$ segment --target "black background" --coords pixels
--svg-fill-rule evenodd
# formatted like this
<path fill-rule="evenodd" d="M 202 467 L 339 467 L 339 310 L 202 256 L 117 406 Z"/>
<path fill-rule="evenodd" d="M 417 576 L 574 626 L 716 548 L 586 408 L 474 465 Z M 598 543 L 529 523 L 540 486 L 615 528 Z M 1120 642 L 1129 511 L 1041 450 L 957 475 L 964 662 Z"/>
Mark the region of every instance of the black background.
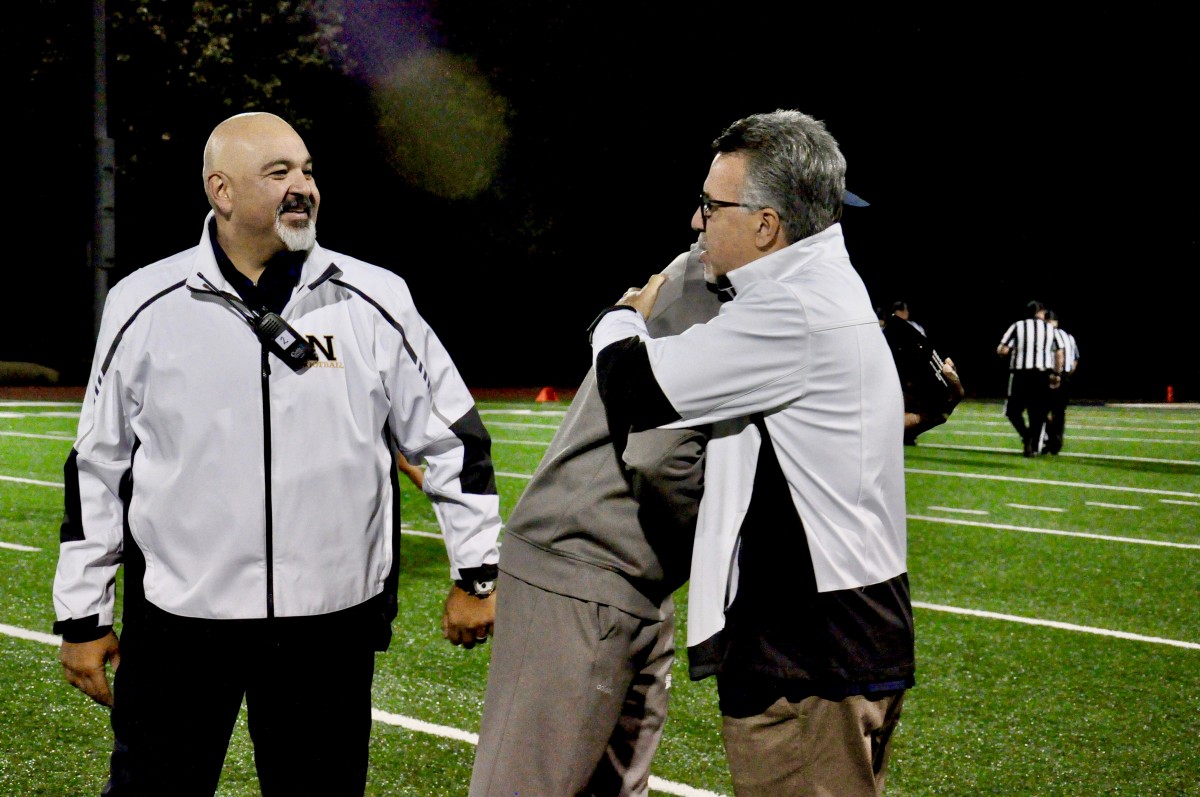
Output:
<path fill-rule="evenodd" d="M 585 328 L 599 310 L 664 266 L 696 238 L 688 224 L 711 157 L 710 142 L 726 124 L 749 113 L 794 107 L 825 121 L 849 160 L 848 186 L 873 204 L 845 212 L 847 246 L 877 306 L 905 298 L 942 352 L 955 358 L 970 396 L 1002 397 L 1006 370 L 993 351 L 1003 331 L 1034 297 L 1053 307 L 1080 342 L 1083 363 L 1073 392 L 1077 398 L 1163 400 L 1169 384 L 1177 400 L 1200 400 L 1200 366 L 1190 337 L 1200 212 L 1195 189 L 1200 170 L 1192 111 L 1198 77 L 1194 27 L 1185 13 L 1147 2 L 1115 11 L 1044 12 L 1016 5 L 973 6 L 957 12 L 875 11 L 862 4 L 819 11 L 804 4 L 511 2 L 369 3 L 346 1 L 346 38 L 359 65 L 353 80 L 315 80 L 303 89 L 316 123 L 302 131 L 313 154 L 322 200 L 319 229 L 321 244 L 389 268 L 408 280 L 420 310 L 442 338 L 471 387 L 575 387 L 588 367 Z M 14 69 L 7 231 L 10 295 L 0 360 L 33 361 L 61 370 L 67 383 L 83 384 L 92 347 L 90 236 L 93 217 L 91 19 L 42 14 L 30 18 L 82 57 L 48 83 Z M 444 199 L 399 177 L 382 152 L 369 99 L 381 68 L 415 50 L 432 46 L 469 60 L 502 102 L 508 134 L 498 170 L 484 192 L 469 198 Z M 214 107 L 131 88 L 117 68 L 110 70 L 109 101 L 190 115 L 185 131 L 163 141 L 150 164 L 116 184 L 117 276 L 196 243 L 207 208 L 199 178 L 201 149 L 214 123 L 243 108 Z M 33 59 L 42 30 L 25 30 L 18 58 Z M 123 131 L 109 129 L 121 160 Z"/>

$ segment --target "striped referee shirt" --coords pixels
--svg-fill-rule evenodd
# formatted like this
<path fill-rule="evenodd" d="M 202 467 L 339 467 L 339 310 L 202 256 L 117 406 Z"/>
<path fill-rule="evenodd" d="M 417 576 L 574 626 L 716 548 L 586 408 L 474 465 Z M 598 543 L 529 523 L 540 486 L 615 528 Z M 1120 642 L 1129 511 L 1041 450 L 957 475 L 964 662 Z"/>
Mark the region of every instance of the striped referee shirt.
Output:
<path fill-rule="evenodd" d="M 1056 330 L 1047 322 L 1038 318 L 1026 318 L 1015 322 L 1007 329 L 1000 341 L 1000 345 L 1009 347 L 1009 371 L 1029 370 L 1054 371 L 1055 352 L 1062 347 L 1056 336 Z"/>
<path fill-rule="evenodd" d="M 1055 328 L 1055 335 L 1058 340 L 1058 347 L 1064 351 L 1064 372 L 1068 374 L 1074 371 L 1079 357 L 1079 351 L 1075 337 L 1070 333 L 1065 331 L 1060 328 Z"/>

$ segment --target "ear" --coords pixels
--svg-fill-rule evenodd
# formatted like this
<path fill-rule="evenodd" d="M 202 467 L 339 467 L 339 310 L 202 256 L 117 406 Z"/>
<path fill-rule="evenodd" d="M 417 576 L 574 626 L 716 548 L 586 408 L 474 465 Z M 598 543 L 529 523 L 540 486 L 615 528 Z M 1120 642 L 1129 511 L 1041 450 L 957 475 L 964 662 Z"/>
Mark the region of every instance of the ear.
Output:
<path fill-rule="evenodd" d="M 206 179 L 206 188 L 211 206 L 220 214 L 226 217 L 230 215 L 232 208 L 231 186 L 227 176 L 220 172 L 211 172 Z"/>
<path fill-rule="evenodd" d="M 757 211 L 759 218 L 759 224 L 755 233 L 755 240 L 756 246 L 763 250 L 771 249 L 777 246 L 783 239 L 783 232 L 780 218 L 773 208 L 768 207 Z"/>

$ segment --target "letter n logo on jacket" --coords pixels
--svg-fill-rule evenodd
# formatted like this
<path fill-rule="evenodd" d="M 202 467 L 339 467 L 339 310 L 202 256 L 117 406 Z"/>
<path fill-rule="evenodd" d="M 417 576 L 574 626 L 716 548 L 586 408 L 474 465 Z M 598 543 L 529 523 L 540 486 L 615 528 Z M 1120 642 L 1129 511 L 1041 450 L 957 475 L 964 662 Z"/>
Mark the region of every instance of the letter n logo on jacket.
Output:
<path fill-rule="evenodd" d="M 334 340 L 332 335 L 324 335 L 324 344 L 319 340 L 317 336 L 313 335 L 306 335 L 307 339 L 309 343 L 318 354 L 320 358 L 330 362 L 336 362 L 337 358 L 335 353 Z"/>

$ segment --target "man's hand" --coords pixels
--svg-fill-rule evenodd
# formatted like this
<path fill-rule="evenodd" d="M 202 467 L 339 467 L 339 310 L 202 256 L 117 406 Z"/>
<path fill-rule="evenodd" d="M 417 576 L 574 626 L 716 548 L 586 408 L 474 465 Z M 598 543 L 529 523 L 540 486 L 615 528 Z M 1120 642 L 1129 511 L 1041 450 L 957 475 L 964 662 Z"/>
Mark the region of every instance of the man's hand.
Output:
<path fill-rule="evenodd" d="M 67 681 L 97 702 L 112 707 L 113 699 L 106 673 L 106 663 L 111 661 L 114 673 L 119 666 L 120 656 L 118 638 L 111 630 L 106 636 L 89 642 L 74 643 L 63 641 L 60 650 L 60 660 L 64 669 L 64 674 Z"/>
<path fill-rule="evenodd" d="M 640 289 L 636 288 L 629 288 L 617 304 L 634 307 L 644 318 L 648 319 L 656 302 L 660 288 L 667 280 L 666 276 L 660 273 L 651 276 L 645 286 Z"/>
<path fill-rule="evenodd" d="M 461 645 L 466 649 L 471 649 L 477 644 L 484 643 L 493 632 L 496 596 L 495 592 L 485 598 L 477 598 L 453 584 L 446 600 L 442 622 L 444 637 L 455 645 Z"/>
<path fill-rule="evenodd" d="M 950 358 L 944 358 L 942 368 L 942 373 L 949 385 L 953 387 L 960 397 L 965 396 L 965 391 L 963 387 L 955 365 Z"/>

